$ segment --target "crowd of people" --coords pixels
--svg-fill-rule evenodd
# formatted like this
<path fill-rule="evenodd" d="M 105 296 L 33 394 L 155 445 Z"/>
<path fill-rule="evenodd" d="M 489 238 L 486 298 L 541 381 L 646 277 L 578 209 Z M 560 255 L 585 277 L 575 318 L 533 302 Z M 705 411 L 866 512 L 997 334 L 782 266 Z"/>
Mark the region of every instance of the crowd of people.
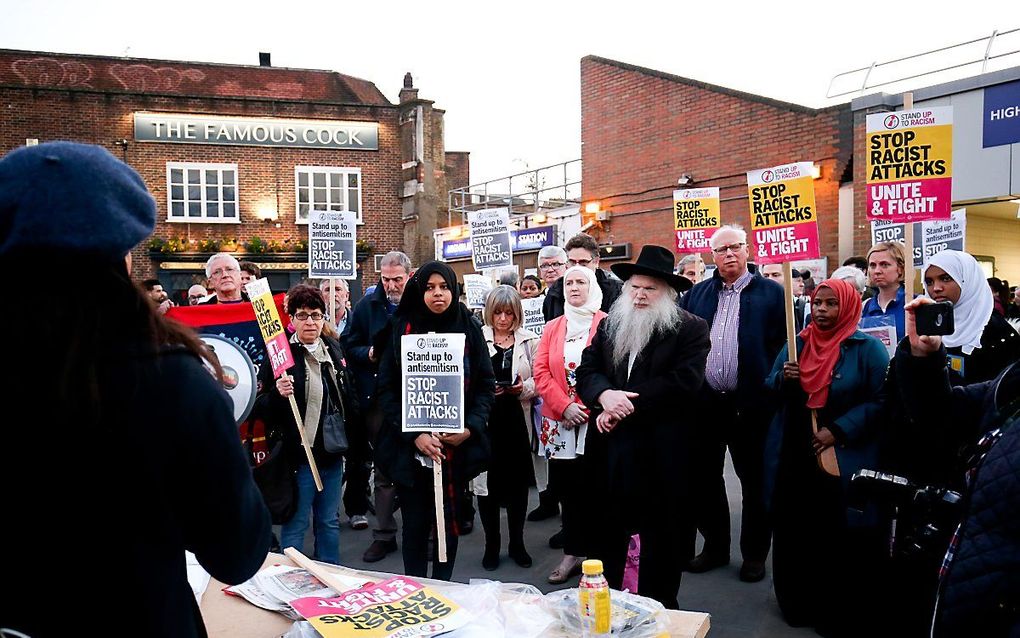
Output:
<path fill-rule="evenodd" d="M 284 321 L 295 366 L 277 379 L 264 365 L 254 412 L 279 439 L 295 482 L 291 501 L 282 508 L 255 485 L 225 395 L 202 366 L 219 367 L 193 333 L 163 316 L 170 303 L 158 281 L 130 281 L 130 250 L 154 229 L 156 207 L 137 174 L 104 150 L 76 144 L 47 144 L 15 151 L 0 162 L 0 259 L 6 266 L 45 250 L 44 275 L 75 270 L 104 294 L 37 313 L 38 340 L 14 340 L 18 373 L 5 375 L 4 397 L 29 402 L 49 429 L 84 435 L 74 447 L 58 448 L 41 473 L 30 428 L 12 428 L 0 464 L 8 509 L 25 525 L 4 527 L 25 592 L 40 592 L 49 573 L 30 564 L 65 521 L 99 516 L 106 526 L 149 530 L 121 536 L 129 577 L 147 580 L 122 607 L 140 624 L 183 636 L 202 634 L 180 556 L 188 548 L 215 578 L 234 584 L 253 575 L 273 542 L 270 521 L 282 525 L 277 546 L 302 548 L 311 524 L 316 560 L 340 563 L 341 503 L 353 530 L 375 527 L 362 561 L 371 564 L 400 549 L 406 575 L 453 579 L 460 537 L 481 519 L 485 570 L 498 571 L 504 553 L 522 569 L 534 564 L 524 540 L 527 521 L 561 516 L 562 529 L 549 541 L 564 557 L 545 580 L 561 585 L 577 574 L 585 557 L 602 559 L 610 585 L 621 588 L 632 541 L 640 539 L 637 591 L 675 610 L 683 572 L 702 573 L 730 564 L 733 552 L 723 471 L 727 449 L 741 486 L 740 581 L 761 582 L 771 550 L 773 590 L 785 621 L 829 635 L 875 633 L 874 619 L 893 613 L 897 635 L 1015 635 L 1020 629 L 1020 428 L 1020 337 L 1009 320 L 1017 314 L 1006 283 L 988 280 L 973 255 L 948 249 L 929 258 L 920 272 L 925 294 L 915 298 L 903 289 L 904 251 L 898 242 L 879 243 L 821 281 L 795 270 L 789 307 L 782 267 L 752 263 L 746 232 L 726 225 L 711 237 L 711 276 L 699 254 L 676 259 L 668 248 L 646 244 L 635 261 L 601 269 L 596 239 L 582 233 L 538 252 L 535 275 L 505 280 L 490 291 L 479 314 L 461 304 L 461 286 L 451 266 L 434 260 L 416 267 L 398 250 L 384 255 L 375 287 L 351 309 L 348 283 L 335 280 L 298 284 L 286 292 Z M 464 334 L 463 433 L 402 433 L 401 336 L 429 333 Z M 924 527 L 928 513 L 862 490 L 867 469 L 893 473 L 925 493 L 959 493 L 961 506 L 922 543 L 909 532 Z M 261 273 L 225 252 L 206 264 L 207 283 L 188 290 L 189 304 L 233 304 L 248 301 L 244 286 Z M 952 304 L 954 323 L 944 335 L 919 335 L 917 314 L 938 301 Z M 49 626 L 29 600 L 19 594 L 0 625 L 24 631 Z M 9 186 L 33 181 L 64 186 L 68 205 L 42 216 L 37 190 Z M 542 335 L 525 329 L 521 300 L 544 296 Z M 93 496 L 56 509 L 38 498 L 71 486 Z M 78 529 L 70 552 L 100 545 L 103 529 Z M 443 529 L 437 529 L 434 463 L 441 465 Z M 877 324 L 896 331 L 892 349 L 866 332 Z M 76 219 L 71 232 L 57 232 L 53 215 Z M 539 490 L 539 507 L 528 514 L 529 490 Z M 15 313 L 6 313 L 9 330 L 25 328 Z M 33 476 L 38 490 L 9 489 Z M 447 559 L 439 561 L 437 535 L 444 535 Z M 3 286 L 11 299 L 17 282 L 5 275 Z M 788 344 L 788 315 L 797 337 Z"/>

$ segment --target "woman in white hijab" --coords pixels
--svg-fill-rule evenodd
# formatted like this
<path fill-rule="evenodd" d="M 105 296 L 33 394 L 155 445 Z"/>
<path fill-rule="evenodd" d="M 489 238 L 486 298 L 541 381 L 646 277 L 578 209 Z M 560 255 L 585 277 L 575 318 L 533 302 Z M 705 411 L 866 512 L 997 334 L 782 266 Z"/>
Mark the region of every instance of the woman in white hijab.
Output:
<path fill-rule="evenodd" d="M 1007 366 L 1020 358 L 1020 335 L 999 315 L 993 312 L 994 300 L 984 272 L 974 257 L 963 251 L 945 250 L 931 257 L 924 269 L 923 278 L 926 291 L 929 297 L 936 301 L 953 302 L 955 329 L 953 333 L 942 338 L 949 357 L 949 367 L 958 377 L 953 379 L 954 384 L 971 384 L 993 379 Z"/>
<path fill-rule="evenodd" d="M 544 329 L 534 363 L 534 376 L 536 388 L 542 398 L 542 426 L 539 451 L 549 458 L 549 485 L 562 502 L 563 544 L 564 558 L 548 577 L 550 583 L 559 584 L 565 582 L 579 571 L 585 552 L 583 533 L 583 487 L 580 455 L 584 455 L 584 443 L 588 420 L 588 410 L 576 393 L 576 368 L 580 365 L 582 352 L 591 342 L 600 322 L 608 315 L 601 311 L 602 293 L 594 272 L 586 267 L 576 266 L 567 270 L 563 277 L 564 315 L 549 322 Z"/>

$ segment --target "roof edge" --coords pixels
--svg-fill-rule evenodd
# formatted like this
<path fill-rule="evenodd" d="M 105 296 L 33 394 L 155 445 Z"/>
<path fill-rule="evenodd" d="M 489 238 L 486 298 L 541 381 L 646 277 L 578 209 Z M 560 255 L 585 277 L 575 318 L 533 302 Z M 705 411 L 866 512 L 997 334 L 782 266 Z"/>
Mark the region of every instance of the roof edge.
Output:
<path fill-rule="evenodd" d="M 749 101 L 760 103 L 777 108 L 811 115 L 815 115 L 832 111 L 840 110 L 849 106 L 849 102 L 818 108 L 810 107 L 763 96 L 672 74 L 595 55 L 587 55 L 580 60 L 583 62 L 588 60 L 647 75 L 673 82 L 707 90 Z"/>

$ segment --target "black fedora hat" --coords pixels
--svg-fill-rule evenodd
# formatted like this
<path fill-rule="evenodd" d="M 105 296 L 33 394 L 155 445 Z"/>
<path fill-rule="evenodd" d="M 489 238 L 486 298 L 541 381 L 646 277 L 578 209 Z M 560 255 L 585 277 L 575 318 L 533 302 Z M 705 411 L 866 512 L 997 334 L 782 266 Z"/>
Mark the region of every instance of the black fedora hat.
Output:
<path fill-rule="evenodd" d="M 639 257 L 635 263 L 626 263 L 616 264 L 611 267 L 612 272 L 625 281 L 635 274 L 645 275 L 663 280 L 679 292 L 683 292 L 691 288 L 693 284 L 690 280 L 674 274 L 674 256 L 670 250 L 661 246 L 653 245 L 644 245 L 641 250 Z"/>

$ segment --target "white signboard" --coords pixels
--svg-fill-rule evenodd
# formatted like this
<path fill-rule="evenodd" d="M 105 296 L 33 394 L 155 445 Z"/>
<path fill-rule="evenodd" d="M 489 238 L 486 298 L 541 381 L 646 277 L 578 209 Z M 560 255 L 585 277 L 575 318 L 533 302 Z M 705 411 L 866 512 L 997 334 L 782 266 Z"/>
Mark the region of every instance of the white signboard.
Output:
<path fill-rule="evenodd" d="M 914 223 L 913 266 L 919 268 L 934 255 L 946 249 L 964 251 L 966 237 L 966 209 L 962 208 L 952 212 L 949 220 L 932 220 Z M 872 244 L 887 241 L 904 241 L 904 224 L 879 221 L 871 221 Z"/>
<path fill-rule="evenodd" d="M 486 297 L 493 287 L 491 278 L 485 275 L 471 274 L 466 274 L 464 277 L 466 301 L 468 308 L 475 309 L 484 308 L 485 301 Z"/>
<path fill-rule="evenodd" d="M 430 333 L 405 335 L 401 337 L 402 385 L 402 432 L 435 432 L 458 433 L 464 431 L 464 379 L 463 360 L 465 345 L 465 334 Z"/>
<path fill-rule="evenodd" d="M 531 331 L 540 336 L 542 335 L 545 324 L 545 320 L 543 312 L 543 307 L 544 297 L 540 297 L 529 299 L 522 299 L 521 302 L 523 315 L 522 322 L 523 328 Z"/>
<path fill-rule="evenodd" d="M 355 214 L 351 212 L 331 212 L 311 210 L 309 214 L 309 277 L 314 278 L 332 278 L 353 279 L 357 278 L 356 267 L 356 223 Z"/>
<path fill-rule="evenodd" d="M 489 209 L 468 214 L 471 231 L 472 257 L 475 271 L 481 272 L 486 269 L 512 265 L 512 251 L 509 224 L 509 213 L 507 209 Z"/>

